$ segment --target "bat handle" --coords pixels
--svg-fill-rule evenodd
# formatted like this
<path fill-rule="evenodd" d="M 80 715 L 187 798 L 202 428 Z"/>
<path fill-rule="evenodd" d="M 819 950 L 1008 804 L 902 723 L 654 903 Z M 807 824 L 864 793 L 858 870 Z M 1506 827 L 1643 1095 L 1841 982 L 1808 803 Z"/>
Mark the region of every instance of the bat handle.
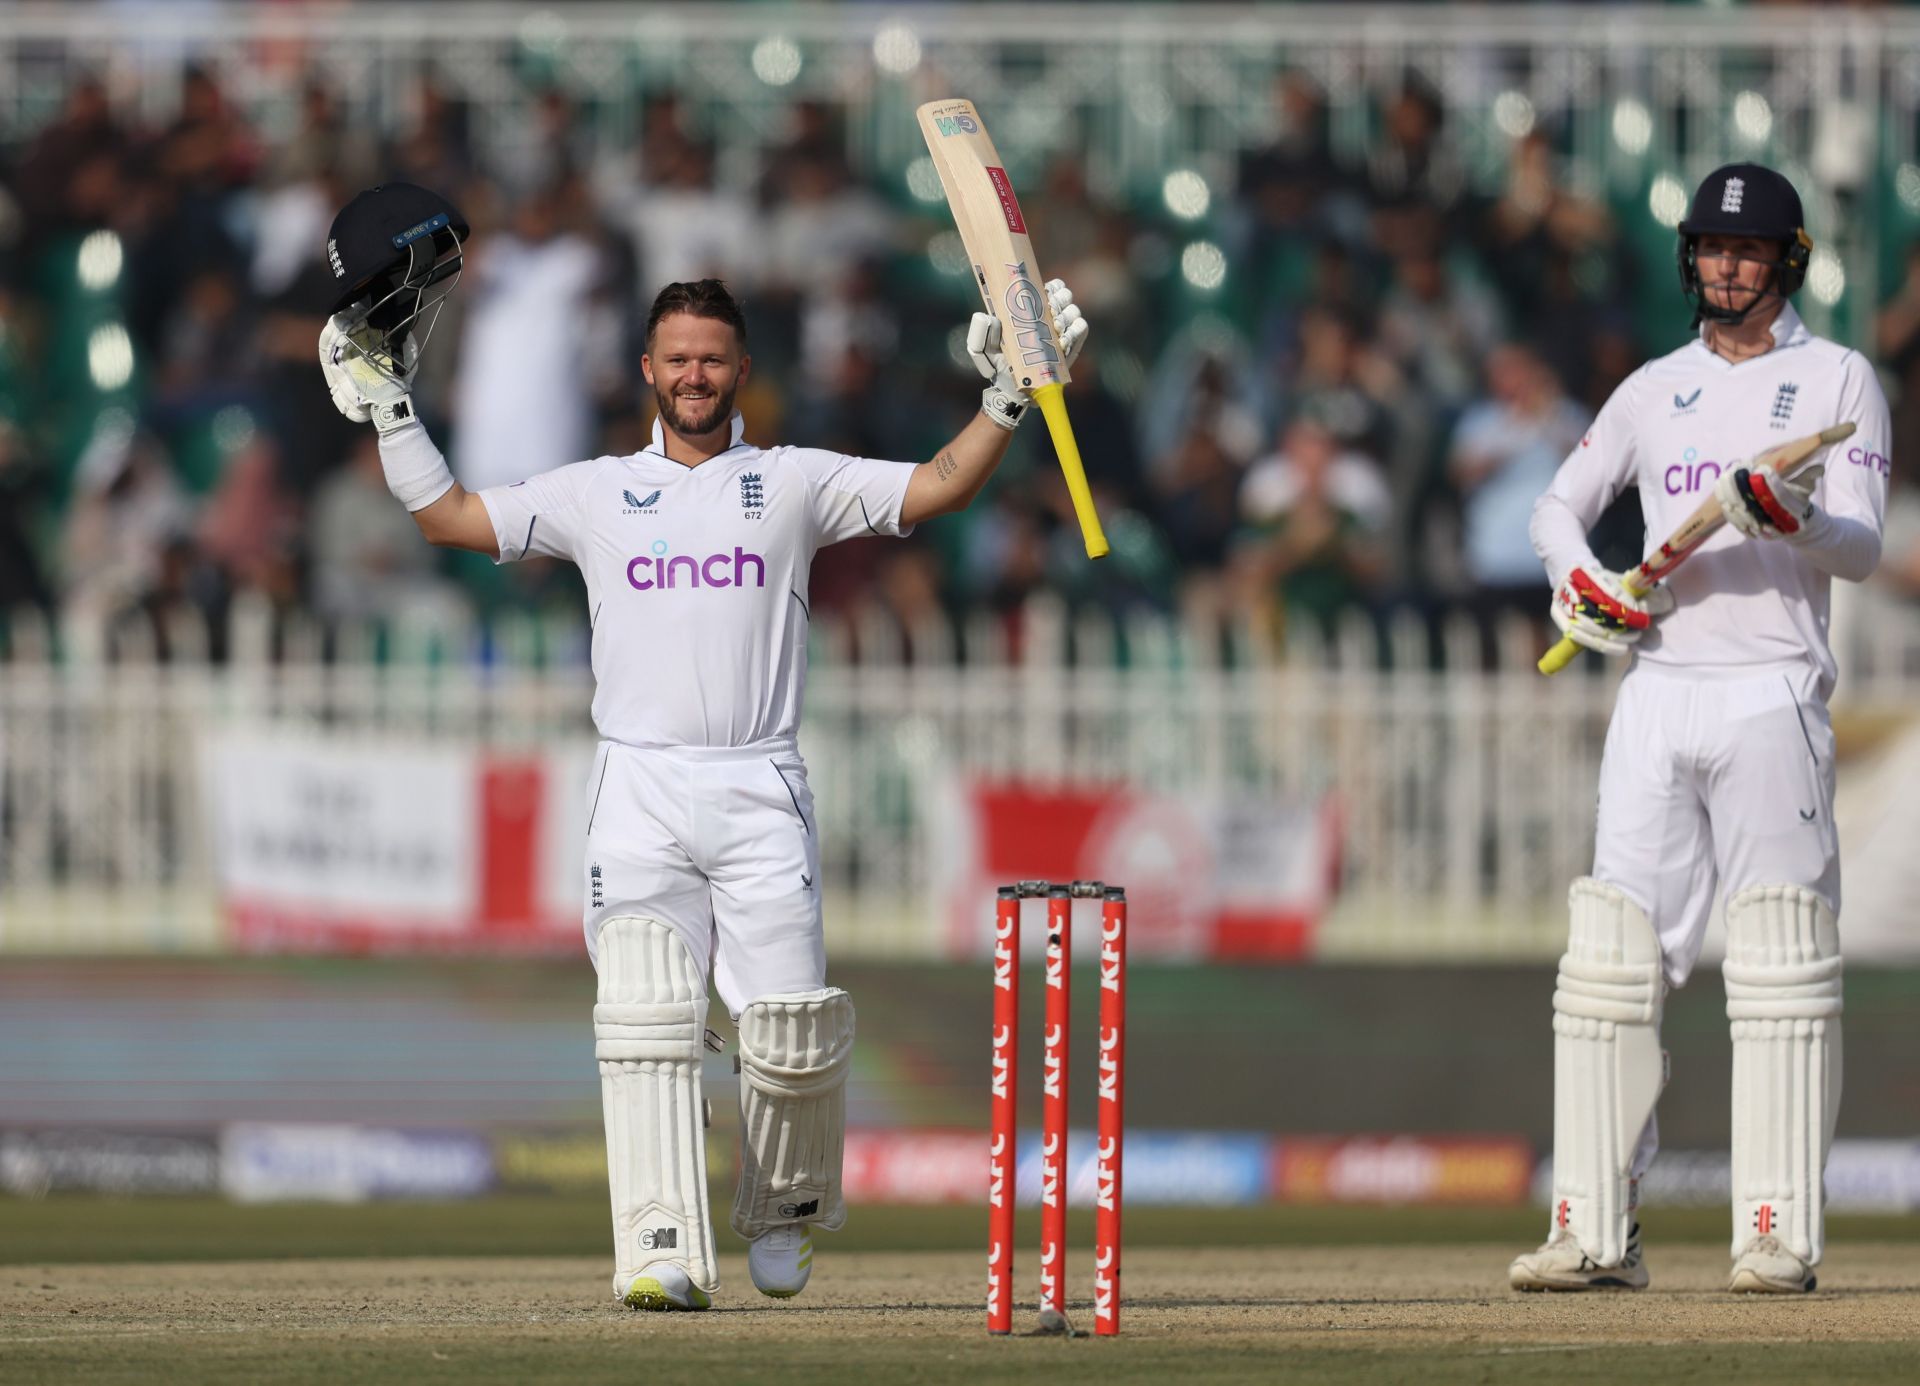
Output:
<path fill-rule="evenodd" d="M 1109 547 L 1096 512 L 1080 454 L 1064 404 L 1062 386 L 1056 383 L 1042 386 L 1033 391 L 1033 398 L 1037 402 L 1046 421 L 1068 488 L 1088 557 L 1098 559 L 1108 554 Z"/>
<path fill-rule="evenodd" d="M 1536 666 L 1543 675 L 1551 676 L 1561 671 L 1573 660 L 1580 647 L 1570 636 L 1563 637 L 1541 657 Z"/>

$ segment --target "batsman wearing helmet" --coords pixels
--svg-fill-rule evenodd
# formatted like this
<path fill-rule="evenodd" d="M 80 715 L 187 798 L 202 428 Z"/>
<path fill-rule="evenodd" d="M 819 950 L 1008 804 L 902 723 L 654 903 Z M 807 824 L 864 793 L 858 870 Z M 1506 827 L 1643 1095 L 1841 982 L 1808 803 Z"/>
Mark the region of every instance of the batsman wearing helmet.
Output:
<path fill-rule="evenodd" d="M 1864 581 L 1878 563 L 1890 452 L 1888 408 L 1870 364 L 1858 353 L 1808 332 L 1789 300 L 1805 279 L 1812 249 L 1797 192 L 1781 174 L 1756 164 L 1720 167 L 1701 184 L 1679 229 L 1679 271 L 1698 337 L 1643 367 L 1618 388 L 1533 510 L 1531 537 L 1554 585 L 1552 619 L 1581 646 L 1629 660 L 1604 748 L 1593 873 L 1572 883 L 1570 932 L 1553 999 L 1555 1059 L 1553 1189 L 1549 1240 L 1511 1264 L 1510 1283 L 1520 1290 L 1639 1289 L 1649 1284 L 1636 1215 L 1638 1182 L 1658 1148 L 1654 1107 L 1667 1075 L 1659 1034 L 1665 989 L 1685 983 L 1696 961 L 1717 889 L 1726 903 L 1727 954 L 1723 969 L 1732 1041 L 1732 1291 L 1778 1293 L 1812 1291 L 1823 1249 L 1823 1174 L 1841 1089 L 1840 873 L 1833 817 L 1834 741 L 1826 705 L 1837 673 L 1827 639 L 1832 579 Z M 1668 533 L 1711 491 L 1730 522 L 1643 601 L 1596 561 L 1586 536 L 1604 509 L 1627 486 L 1638 486 L 1650 534 Z M 1845 421 L 1857 425 L 1849 443 L 1789 480 L 1742 464 L 1776 443 Z"/>
<path fill-rule="evenodd" d="M 998 465 L 1028 402 L 1001 354 L 997 319 L 975 315 L 969 351 L 987 381 L 980 413 L 931 460 L 916 465 L 750 442 L 733 401 L 751 371 L 745 317 L 718 280 L 668 284 L 653 302 L 641 365 L 659 406 L 651 445 L 633 455 L 600 457 L 471 494 L 458 485 L 412 409 L 409 392 L 428 289 L 451 283 L 466 225 L 434 195 L 392 184 L 356 198 L 333 227 L 342 303 L 320 338 L 321 367 L 343 413 L 376 424 L 387 482 L 429 541 L 510 561 L 537 554 L 574 561 L 588 588 L 599 749 L 592 769 L 583 880 L 585 938 L 599 978 L 593 1025 L 602 1084 L 615 1247 L 613 1294 L 627 1305 L 652 1310 L 707 1309 L 719 1281 L 707 1192 L 702 1065 L 710 984 L 738 1024 L 743 1150 L 731 1225 L 749 1244 L 749 1275 L 765 1295 L 791 1298 L 809 1281 L 813 1228 L 838 1229 L 847 1215 L 841 1184 L 845 1094 L 856 1022 L 851 997 L 826 982 L 815 805 L 797 742 L 807 649 L 810 564 L 819 547 L 864 535 L 906 535 L 919 521 L 966 507 Z M 1065 359 L 1077 356 L 1088 327 L 1058 280 L 1047 288 Z"/>

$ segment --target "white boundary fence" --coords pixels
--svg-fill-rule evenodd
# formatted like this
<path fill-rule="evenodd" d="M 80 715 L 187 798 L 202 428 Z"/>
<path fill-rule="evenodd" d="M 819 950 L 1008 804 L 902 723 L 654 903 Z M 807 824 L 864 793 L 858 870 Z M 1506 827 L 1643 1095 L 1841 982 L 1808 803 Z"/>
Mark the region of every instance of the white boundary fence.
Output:
<path fill-rule="evenodd" d="M 1330 646 L 1295 638 L 1282 659 L 1253 643 L 1150 618 L 1116 632 L 1103 618 L 1070 625 L 1061 609 L 1042 601 L 1023 612 L 1022 659 L 1011 663 L 990 624 L 967 631 L 968 662 L 954 661 L 955 631 L 917 632 L 913 663 L 900 657 L 900 635 L 881 619 L 817 629 L 803 740 L 820 809 L 830 929 L 836 948 L 871 954 L 924 954 L 937 947 L 929 895 L 943 850 L 926 811 L 931 791 L 965 776 L 1313 799 L 1332 791 L 1343 823 L 1340 893 L 1320 942 L 1322 956 L 1540 956 L 1559 946 L 1566 882 L 1589 865 L 1598 759 L 1614 688 L 1612 670 L 1584 667 L 1550 682 L 1531 671 L 1535 636 L 1513 629 L 1501 670 L 1477 669 L 1477 636 L 1463 627 L 1447 632 L 1445 668 L 1430 668 L 1425 631 L 1403 624 L 1387 632 L 1388 668 L 1372 629 L 1355 624 Z M 377 635 L 364 627 L 331 631 L 243 606 L 230 624 L 227 662 L 208 662 L 206 628 L 187 615 L 166 622 L 167 659 L 144 623 L 116 634 L 16 619 L 0 674 L 0 947 L 21 950 L 211 948 L 220 943 L 196 764 L 200 742 L 213 730 L 313 731 L 525 749 L 590 740 L 590 674 L 576 662 L 578 627 L 514 619 L 493 628 L 481 661 L 474 628 L 417 626 Z M 1911 717 L 1920 676 L 1920 614 L 1888 605 L 1838 623 L 1874 637 L 1851 643 L 1843 724 L 1882 727 Z"/>

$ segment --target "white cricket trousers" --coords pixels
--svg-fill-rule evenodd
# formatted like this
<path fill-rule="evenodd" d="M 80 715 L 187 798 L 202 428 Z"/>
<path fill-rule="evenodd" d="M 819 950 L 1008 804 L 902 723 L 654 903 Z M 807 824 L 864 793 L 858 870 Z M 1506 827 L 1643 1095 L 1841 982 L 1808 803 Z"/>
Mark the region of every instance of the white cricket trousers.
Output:
<path fill-rule="evenodd" d="M 1671 986 L 1684 985 L 1697 960 L 1717 890 L 1726 899 L 1753 885 L 1795 885 L 1814 890 L 1838 915 L 1840 900 L 1838 845 L 1833 819 L 1834 736 L 1816 671 L 1803 664 L 1713 672 L 1691 669 L 1682 674 L 1638 659 L 1623 679 L 1604 747 L 1593 876 L 1620 889 L 1645 910 L 1660 940 L 1665 974 Z M 1650 1118 L 1634 1159 L 1635 1175 L 1645 1172 L 1658 1146 L 1657 1122 Z"/>
<path fill-rule="evenodd" d="M 599 922 L 620 915 L 648 916 L 669 925 L 684 940 L 703 976 L 710 975 L 732 1018 L 760 996 L 816 990 L 826 985 L 816 818 L 804 764 L 791 742 L 751 748 L 640 749 L 603 740 L 588 785 L 592 796 L 585 852 L 586 904 L 583 922 L 590 956 L 595 954 Z"/>

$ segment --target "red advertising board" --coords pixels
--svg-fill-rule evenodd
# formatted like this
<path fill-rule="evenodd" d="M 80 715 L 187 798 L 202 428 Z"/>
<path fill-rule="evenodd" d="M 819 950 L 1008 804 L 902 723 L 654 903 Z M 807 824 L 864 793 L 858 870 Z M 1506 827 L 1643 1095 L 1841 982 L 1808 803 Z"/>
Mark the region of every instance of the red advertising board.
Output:
<path fill-rule="evenodd" d="M 951 954 L 978 957 L 990 948 L 994 886 L 1021 880 L 1102 880 L 1128 889 L 1130 944 L 1136 955 L 1198 959 L 1302 959 L 1312 955 L 1316 929 L 1332 898 L 1338 865 L 1339 815 L 1332 795 L 1310 802 L 1252 796 L 1160 794 L 1120 785 L 1080 786 L 1038 785 L 1016 780 L 970 780 L 950 789 L 934 814 L 957 849 L 936 862 L 936 890 Z"/>

